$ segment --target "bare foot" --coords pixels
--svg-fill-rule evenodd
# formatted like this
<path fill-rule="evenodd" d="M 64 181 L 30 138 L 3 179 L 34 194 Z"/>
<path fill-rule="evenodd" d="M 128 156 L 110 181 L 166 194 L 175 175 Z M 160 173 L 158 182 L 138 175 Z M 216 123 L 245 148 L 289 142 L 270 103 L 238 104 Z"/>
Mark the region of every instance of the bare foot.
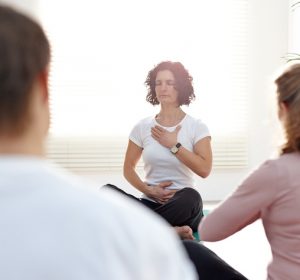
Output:
<path fill-rule="evenodd" d="M 194 238 L 192 229 L 188 226 L 178 226 L 174 227 L 174 228 L 179 236 L 180 236 L 181 239 L 186 240 L 192 240 L 196 239 Z"/>

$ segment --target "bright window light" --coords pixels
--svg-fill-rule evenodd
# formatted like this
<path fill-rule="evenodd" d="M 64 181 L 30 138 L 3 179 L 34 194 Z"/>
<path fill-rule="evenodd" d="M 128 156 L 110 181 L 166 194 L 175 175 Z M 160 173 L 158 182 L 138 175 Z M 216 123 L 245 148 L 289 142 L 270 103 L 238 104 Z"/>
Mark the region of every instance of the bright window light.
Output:
<path fill-rule="evenodd" d="M 247 50 L 246 46 L 247 34 L 246 20 L 247 16 L 247 1 L 169 1 L 116 0 L 112 1 L 60 1 L 59 5 L 54 1 L 40 1 L 41 20 L 50 37 L 53 49 L 53 59 L 51 75 L 52 114 L 53 118 L 51 131 L 53 135 L 65 136 L 74 135 L 88 136 L 93 135 L 127 135 L 132 126 L 141 118 L 155 114 L 158 109 L 145 102 L 146 90 L 143 84 L 148 71 L 156 64 L 164 60 L 181 61 L 194 77 L 196 100 L 186 111 L 206 122 L 213 134 L 224 135 L 244 131 L 246 114 L 245 102 L 247 86 Z"/>
<path fill-rule="evenodd" d="M 54 139 L 60 139 L 61 143 L 50 151 L 53 155 L 59 150 L 59 157 L 67 157 L 71 154 L 78 154 L 79 146 L 86 147 L 92 144 L 76 144 L 73 153 L 70 143 L 81 138 L 88 139 L 103 147 L 113 139 L 125 139 L 136 122 L 145 117 L 156 114 L 159 110 L 145 101 L 146 91 L 144 84 L 148 71 L 155 65 L 164 60 L 181 61 L 194 78 L 196 101 L 183 109 L 195 117 L 203 120 L 208 126 L 212 134 L 215 154 L 214 165 L 246 166 L 247 162 L 247 113 L 248 79 L 248 0 L 222 0 L 214 1 L 184 0 L 152 0 L 68 1 L 55 1 L 39 0 L 40 19 L 50 39 L 52 47 L 52 57 L 50 87 L 52 118 L 50 136 Z M 103 156 L 103 164 L 107 164 L 107 156 L 114 153 L 115 147 L 107 147 L 108 155 Z M 119 159 L 125 155 L 122 149 L 120 153 L 114 157 Z M 92 149 L 88 152 L 95 157 L 96 152 Z M 84 150 L 81 154 L 89 153 Z"/>

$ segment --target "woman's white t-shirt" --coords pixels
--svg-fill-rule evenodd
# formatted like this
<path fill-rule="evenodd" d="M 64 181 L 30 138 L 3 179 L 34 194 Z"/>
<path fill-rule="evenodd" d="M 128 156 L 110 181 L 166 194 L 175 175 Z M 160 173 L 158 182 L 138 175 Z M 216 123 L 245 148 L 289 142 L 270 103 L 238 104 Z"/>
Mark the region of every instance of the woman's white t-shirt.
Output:
<path fill-rule="evenodd" d="M 177 140 L 181 143 L 183 147 L 192 152 L 193 148 L 198 141 L 210 135 L 208 128 L 201 120 L 194 118 L 187 114 L 178 125 L 171 127 L 165 127 L 156 122 L 155 117 L 150 117 L 143 119 L 135 125 L 130 134 L 129 139 L 143 149 L 142 157 L 144 162 L 145 180 L 148 185 L 156 185 L 162 182 L 169 181 L 174 183 L 168 188 L 173 189 L 181 189 L 187 187 L 194 187 L 194 177 L 193 172 L 173 155 L 168 148 L 165 147 L 158 143 L 151 135 L 151 128 L 158 125 L 170 131 L 174 131 L 179 124 L 182 128 L 179 130 Z"/>

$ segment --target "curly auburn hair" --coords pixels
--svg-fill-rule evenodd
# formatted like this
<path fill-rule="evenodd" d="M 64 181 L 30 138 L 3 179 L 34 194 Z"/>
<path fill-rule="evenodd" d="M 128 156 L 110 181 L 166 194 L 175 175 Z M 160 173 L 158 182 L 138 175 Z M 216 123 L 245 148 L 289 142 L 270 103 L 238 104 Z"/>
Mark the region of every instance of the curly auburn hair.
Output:
<path fill-rule="evenodd" d="M 284 103 L 288 109 L 288 113 L 284 122 L 284 126 L 286 141 L 281 150 L 281 154 L 295 152 L 300 150 L 300 63 L 292 65 L 279 76 L 275 81 L 277 88 L 277 92 L 278 104 Z"/>
<path fill-rule="evenodd" d="M 150 70 L 148 73 L 145 83 L 148 92 L 146 98 L 147 101 L 153 105 L 158 105 L 159 102 L 156 96 L 155 87 L 155 81 L 158 71 L 168 70 L 172 72 L 174 76 L 175 80 L 175 84 L 174 88 L 178 91 L 178 100 L 179 106 L 184 105 L 189 105 L 195 98 L 194 89 L 192 84 L 193 78 L 180 62 L 163 61 Z"/>

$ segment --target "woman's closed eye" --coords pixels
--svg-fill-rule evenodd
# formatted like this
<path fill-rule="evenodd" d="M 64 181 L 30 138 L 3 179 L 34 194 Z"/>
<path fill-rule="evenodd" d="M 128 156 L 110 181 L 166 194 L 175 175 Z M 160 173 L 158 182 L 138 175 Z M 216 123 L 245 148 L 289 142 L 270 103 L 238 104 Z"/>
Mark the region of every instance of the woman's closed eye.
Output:
<path fill-rule="evenodd" d="M 156 81 L 155 82 L 155 86 L 159 86 L 163 85 L 164 82 L 166 84 L 164 85 L 170 86 L 174 86 L 175 85 L 175 81 L 173 80 L 167 80 L 163 82 L 164 81 L 158 80 Z"/>

